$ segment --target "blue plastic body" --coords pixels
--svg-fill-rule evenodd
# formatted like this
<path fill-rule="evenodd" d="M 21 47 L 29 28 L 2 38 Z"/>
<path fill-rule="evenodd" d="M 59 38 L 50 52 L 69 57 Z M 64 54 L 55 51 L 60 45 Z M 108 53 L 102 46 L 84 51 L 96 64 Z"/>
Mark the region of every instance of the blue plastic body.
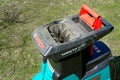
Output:
<path fill-rule="evenodd" d="M 110 71 L 110 65 L 109 64 L 97 72 L 88 76 L 89 77 L 84 78 L 84 80 L 111 80 Z M 32 80 L 53 80 L 52 77 L 53 74 L 49 67 L 48 63 L 46 62 L 47 63 L 42 62 L 42 63 L 41 67 L 42 65 L 41 71 L 42 72 L 40 72 L 34 76 Z M 93 55 L 91 59 L 95 59 L 95 58 L 104 54 L 105 53 L 110 51 L 110 50 L 103 42 L 99 41 L 98 41 L 94 43 L 94 49 L 96 50 L 93 50 Z M 68 76 L 63 79 L 64 80 L 80 80 L 77 75 L 73 74 L 72 74 Z"/>

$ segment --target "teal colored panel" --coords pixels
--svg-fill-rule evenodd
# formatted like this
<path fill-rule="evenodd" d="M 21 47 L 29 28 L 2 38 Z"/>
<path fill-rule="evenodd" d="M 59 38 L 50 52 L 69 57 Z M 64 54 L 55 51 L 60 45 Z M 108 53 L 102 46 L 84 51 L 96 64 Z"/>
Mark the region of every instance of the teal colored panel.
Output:
<path fill-rule="evenodd" d="M 43 61 L 41 65 L 42 67 L 41 68 L 41 72 L 40 72 L 34 76 L 32 80 L 43 80 L 45 72 L 46 66 L 46 65 Z"/>
<path fill-rule="evenodd" d="M 41 64 L 42 68 L 41 66 L 41 72 L 40 72 L 34 76 L 32 80 L 52 80 L 52 77 L 53 73 L 51 72 L 47 63 L 42 62 L 42 66 Z"/>
<path fill-rule="evenodd" d="M 95 80 L 111 80 L 110 77 L 110 66 L 105 67 L 103 70 L 102 70 L 93 75 L 92 75 L 89 77 L 84 80 L 93 80 L 94 78 L 98 78 Z"/>
<path fill-rule="evenodd" d="M 54 80 L 52 78 L 53 73 L 51 72 L 47 63 L 44 64 L 43 61 L 41 66 L 43 67 L 41 68 L 41 72 L 38 73 L 38 74 L 35 75 L 32 80 Z M 90 76 L 84 80 L 92 80 L 93 78 L 98 78 L 97 80 L 112 80 L 110 79 L 110 66 L 105 67 L 104 69 Z M 70 76 L 66 77 L 63 80 L 81 80 L 75 74 L 72 74 Z M 99 78 L 100 77 L 100 78 Z"/>
<path fill-rule="evenodd" d="M 71 75 L 63 79 L 64 80 L 79 80 L 79 78 L 74 74 Z"/>
<path fill-rule="evenodd" d="M 53 74 L 50 69 L 48 65 L 49 64 L 46 64 L 45 75 L 44 76 L 44 80 L 52 80 L 52 76 Z"/>

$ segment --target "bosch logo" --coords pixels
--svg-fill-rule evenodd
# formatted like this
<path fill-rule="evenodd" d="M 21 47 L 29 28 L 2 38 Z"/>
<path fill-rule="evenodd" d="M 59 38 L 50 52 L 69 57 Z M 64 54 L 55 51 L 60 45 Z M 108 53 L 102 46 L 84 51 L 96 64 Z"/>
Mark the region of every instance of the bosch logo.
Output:
<path fill-rule="evenodd" d="M 38 45 L 42 50 L 43 48 L 44 50 L 45 46 L 38 35 L 37 34 L 36 32 L 33 36 L 35 39 Z"/>

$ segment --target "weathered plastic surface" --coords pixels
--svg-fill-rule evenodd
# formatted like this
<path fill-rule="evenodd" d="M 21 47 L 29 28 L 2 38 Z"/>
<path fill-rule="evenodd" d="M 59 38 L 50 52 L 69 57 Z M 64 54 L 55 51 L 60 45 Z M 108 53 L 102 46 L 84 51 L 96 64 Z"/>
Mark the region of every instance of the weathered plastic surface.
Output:
<path fill-rule="evenodd" d="M 66 19 L 52 22 L 46 25 L 41 26 L 39 27 L 34 31 L 32 37 L 33 35 L 33 40 L 35 44 L 35 45 L 40 52 L 42 56 L 46 57 L 50 57 L 54 59 L 55 60 L 59 60 L 69 56 L 85 48 L 96 41 L 104 36 L 113 30 L 113 26 L 104 19 L 102 17 L 102 21 L 103 27 L 101 29 L 97 30 L 96 31 L 91 29 L 85 22 L 80 19 L 78 15 L 74 16 L 67 18 Z M 79 29 L 77 33 L 83 34 L 78 36 L 80 37 L 77 37 L 77 38 L 67 42 L 59 44 L 55 41 L 51 35 L 48 30 L 48 28 L 50 25 L 61 24 L 59 23 L 63 23 L 69 27 L 75 27 Z M 71 23 L 73 24 L 68 24 Z"/>

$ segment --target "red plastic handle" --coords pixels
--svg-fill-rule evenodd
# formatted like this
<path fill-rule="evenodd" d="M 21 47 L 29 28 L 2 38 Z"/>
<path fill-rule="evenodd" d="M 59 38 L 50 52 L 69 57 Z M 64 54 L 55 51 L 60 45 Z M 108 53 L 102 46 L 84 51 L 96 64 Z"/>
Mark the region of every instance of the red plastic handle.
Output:
<path fill-rule="evenodd" d="M 101 16 L 95 12 L 90 8 L 86 5 L 84 4 L 83 4 L 81 9 L 80 12 L 80 18 L 89 25 L 92 29 L 97 30 L 101 28 L 102 27 L 102 23 Z"/>

